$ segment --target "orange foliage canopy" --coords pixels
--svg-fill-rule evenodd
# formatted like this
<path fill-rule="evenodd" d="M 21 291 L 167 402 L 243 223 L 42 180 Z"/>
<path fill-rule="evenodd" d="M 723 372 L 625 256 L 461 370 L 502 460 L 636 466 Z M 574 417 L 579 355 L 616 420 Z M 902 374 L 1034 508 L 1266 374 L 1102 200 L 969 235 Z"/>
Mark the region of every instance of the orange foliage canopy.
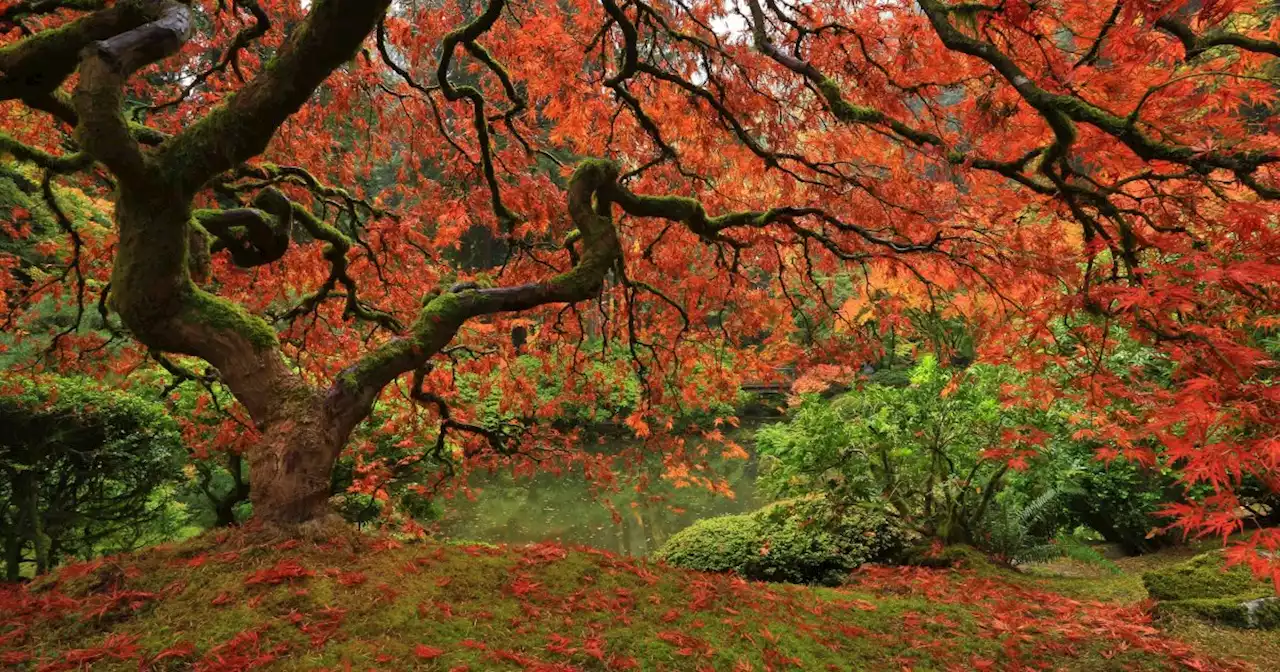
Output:
<path fill-rule="evenodd" d="M 347 0 L 23 1 L 0 2 L 2 143 L 35 194 L 42 179 L 109 200 L 116 180 L 129 193 L 133 153 L 166 166 L 205 165 L 180 179 L 188 205 L 229 211 L 254 205 L 257 221 L 271 222 L 273 193 L 283 193 L 303 231 L 281 244 L 210 210 L 195 213 L 214 240 L 208 268 L 184 270 L 201 288 L 265 319 L 279 339 L 263 345 L 309 388 L 352 403 L 347 419 L 329 428 L 341 444 L 379 398 L 379 429 L 400 436 L 455 436 L 469 464 L 519 462 L 530 447 L 570 442 L 545 431 L 521 449 L 496 451 L 473 423 L 481 411 L 456 391 L 459 377 L 480 377 L 480 399 L 499 388 L 503 412 L 540 420 L 609 395 L 624 376 L 641 373 L 646 403 L 626 424 L 657 442 L 675 414 L 731 398 L 739 381 L 771 379 L 778 367 L 855 367 L 879 347 L 878 331 L 907 328 L 904 311 L 921 306 L 964 319 L 979 337 L 981 357 L 1026 366 L 1105 361 L 1116 328 L 1158 348 L 1175 366 L 1172 388 L 1099 365 L 1075 366 L 1076 380 L 1030 393 L 1075 397 L 1088 410 L 1090 431 L 1113 454 L 1177 464 L 1187 483 L 1208 484 L 1214 495 L 1177 513 L 1191 531 L 1231 532 L 1238 484 L 1246 474 L 1280 490 L 1280 393 L 1264 343 L 1277 337 L 1280 174 L 1273 99 L 1280 24 L 1247 0 L 1070 2 L 905 0 L 781 1 L 626 0 L 379 2 Z M 122 323 L 146 346 L 125 343 L 92 313 L 124 255 L 115 229 L 81 227 L 73 243 L 42 250 L 36 274 L 11 254 L 3 259 L 6 327 L 24 339 L 56 339 L 39 364 L 117 377 L 143 369 L 148 351 L 200 356 L 216 366 L 245 407 L 231 410 L 259 433 L 223 430 L 216 445 L 268 446 L 284 419 L 214 353 L 152 334 L 136 309 L 121 310 Z M 586 157 L 615 161 L 585 199 L 609 216 L 618 244 L 588 294 L 492 299 L 510 288 L 547 288 L 594 245 L 572 214 L 572 173 Z M 129 124 L 98 126 L 105 79 L 85 72 L 115 58 Z M 532 334 L 522 351 L 540 361 L 541 375 L 567 382 L 556 400 L 541 402 L 509 336 L 516 325 Z M 421 338 L 451 295 L 487 302 L 438 340 Z M 83 317 L 73 329 L 36 320 L 48 298 Z M 612 374 L 592 367 L 590 343 L 621 344 Z M 161 357 L 170 372 L 214 384 L 217 377 L 181 357 Z M 836 305 L 834 278 L 852 276 L 862 298 Z M 326 71 L 272 79 L 296 57 Z M 1079 347 L 1059 348 L 1053 329 L 1061 323 Z M 6 230 L 35 236 L 15 209 Z M 269 95 L 292 87 L 291 99 L 275 106 Z M 398 343 L 413 351 L 387 366 Z M 1275 534 L 1250 542 L 1280 548 Z M 607 471 L 579 453 L 587 470 Z"/>

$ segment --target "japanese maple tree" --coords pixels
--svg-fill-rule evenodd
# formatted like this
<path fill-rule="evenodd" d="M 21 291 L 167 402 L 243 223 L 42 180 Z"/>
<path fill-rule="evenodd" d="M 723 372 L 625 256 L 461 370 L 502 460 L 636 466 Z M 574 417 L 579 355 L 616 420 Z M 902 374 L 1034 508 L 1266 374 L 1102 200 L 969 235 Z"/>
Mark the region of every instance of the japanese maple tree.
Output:
<path fill-rule="evenodd" d="M 722 1 L 220 0 L 21 0 L 0 3 L 0 111 L 14 182 L 55 210 L 68 242 L 5 256 L 6 331 L 54 342 L 40 354 L 40 366 L 126 373 L 150 355 L 176 375 L 231 391 L 254 430 L 247 456 L 256 517 L 286 526 L 326 516 L 330 470 L 354 431 L 380 400 L 391 410 L 384 431 L 458 437 L 469 460 L 498 454 L 503 437 L 474 421 L 480 410 L 456 394 L 457 375 L 485 373 L 500 386 L 507 409 L 532 419 L 554 417 L 563 401 L 592 399 L 606 384 L 585 379 L 550 405 L 539 401 L 513 362 L 521 350 L 566 379 L 586 378 L 580 346 L 588 336 L 622 344 L 624 373 L 642 379 L 647 404 L 628 421 L 641 435 L 666 425 L 673 411 L 730 396 L 738 383 L 793 364 L 811 375 L 837 375 L 878 346 L 871 329 L 907 328 L 909 309 L 963 317 L 980 335 L 980 356 L 1033 368 L 1070 359 L 1103 362 L 1114 327 L 1158 347 L 1175 366 L 1172 386 L 1129 372 L 1088 366 L 1068 388 L 1029 389 L 1025 395 L 1071 395 L 1085 402 L 1094 439 L 1133 459 L 1167 459 L 1217 494 L 1177 512 L 1188 529 L 1226 533 L 1237 528 L 1235 488 L 1247 476 L 1280 490 L 1279 396 L 1271 354 L 1278 324 L 1277 137 L 1272 119 L 1278 38 L 1268 3 L 1239 0 L 1085 2 L 1013 0 Z M 114 227 L 82 228 L 60 211 L 58 187 L 110 200 Z M 47 300 L 76 310 L 70 329 L 34 321 Z M 458 251 L 480 231 L 500 252 L 479 262 Z M 1064 324 L 1086 348 L 1059 349 L 1051 326 Z M 853 278 L 856 296 L 836 301 L 836 280 Z M 11 238 L 35 235 L 13 208 Z M 507 336 L 515 326 L 535 334 L 523 349 Z M 137 346 L 122 347 L 112 327 L 118 320 Z M 1275 534 L 1252 539 L 1275 550 Z"/>

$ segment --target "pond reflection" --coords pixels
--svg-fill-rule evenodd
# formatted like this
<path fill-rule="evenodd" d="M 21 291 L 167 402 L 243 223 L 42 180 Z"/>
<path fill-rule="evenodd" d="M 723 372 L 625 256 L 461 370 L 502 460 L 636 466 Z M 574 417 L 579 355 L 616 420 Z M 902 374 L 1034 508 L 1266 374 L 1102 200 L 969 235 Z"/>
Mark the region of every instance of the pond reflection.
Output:
<path fill-rule="evenodd" d="M 642 493 L 629 488 L 606 497 L 620 516 L 618 523 L 606 503 L 594 497 L 588 483 L 580 472 L 561 475 L 546 474 L 516 479 L 509 472 L 472 474 L 470 486 L 477 490 L 475 502 L 459 498 L 445 503 L 446 510 L 440 529 L 445 536 L 460 540 L 515 544 L 554 540 L 569 544 L 582 544 L 628 555 L 647 555 L 657 549 L 669 536 L 701 518 L 750 511 L 762 505 L 755 488 L 757 461 L 750 447 L 750 434 L 744 431 L 734 438 L 748 450 L 748 459 L 723 459 L 717 453 L 707 460 L 713 470 L 728 483 L 734 494 L 732 498 L 697 487 L 676 487 L 662 479 L 661 459 L 656 455 L 647 460 L 645 470 L 650 475 L 650 486 Z M 610 440 L 600 448 L 606 451 L 619 451 L 628 447 L 626 440 Z"/>

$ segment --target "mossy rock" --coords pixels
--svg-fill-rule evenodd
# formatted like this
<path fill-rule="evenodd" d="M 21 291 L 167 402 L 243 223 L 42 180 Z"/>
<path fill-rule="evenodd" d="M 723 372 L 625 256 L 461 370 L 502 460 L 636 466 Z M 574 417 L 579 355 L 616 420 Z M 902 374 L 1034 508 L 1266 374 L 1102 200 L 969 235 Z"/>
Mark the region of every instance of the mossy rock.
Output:
<path fill-rule="evenodd" d="M 1280 597 L 1263 597 L 1251 599 L 1243 599 L 1239 597 L 1225 598 L 1195 598 L 1184 600 L 1159 602 L 1154 613 L 1159 617 L 1189 617 L 1237 627 L 1273 630 L 1280 629 Z"/>
<path fill-rule="evenodd" d="M 1268 595 L 1268 586 L 1255 579 L 1247 567 L 1240 564 L 1227 569 L 1224 554 L 1220 551 L 1214 551 L 1196 556 L 1183 563 L 1144 573 L 1142 582 L 1153 599 L 1164 601 L 1242 596 L 1259 597 Z"/>
<path fill-rule="evenodd" d="M 1143 575 L 1143 582 L 1150 596 L 1159 601 L 1155 613 L 1162 617 L 1192 617 L 1218 623 L 1240 627 L 1270 629 L 1280 628 L 1280 601 L 1271 585 L 1256 579 L 1248 568 L 1242 565 L 1227 567 L 1223 551 L 1212 551 L 1173 566 L 1148 572 Z"/>
<path fill-rule="evenodd" d="M 983 570 L 994 567 L 989 558 L 981 551 L 971 546 L 960 544 L 945 546 L 937 549 L 933 545 L 923 544 L 907 550 L 903 558 L 903 564 L 931 568 L 957 568 Z"/>

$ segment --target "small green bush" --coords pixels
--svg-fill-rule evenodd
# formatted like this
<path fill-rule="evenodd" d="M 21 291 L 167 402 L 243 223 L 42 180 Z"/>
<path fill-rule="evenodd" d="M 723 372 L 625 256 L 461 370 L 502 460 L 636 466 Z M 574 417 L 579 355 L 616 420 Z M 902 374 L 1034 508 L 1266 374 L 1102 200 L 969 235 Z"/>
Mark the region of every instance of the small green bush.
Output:
<path fill-rule="evenodd" d="M 656 557 L 674 566 L 701 571 L 718 572 L 739 570 L 751 555 L 760 553 L 760 525 L 748 514 L 721 516 L 700 520 L 672 536 L 656 553 Z"/>
<path fill-rule="evenodd" d="M 1232 626 L 1271 629 L 1280 628 L 1280 598 L 1275 597 L 1272 585 L 1255 579 L 1247 567 L 1239 565 L 1227 569 L 1224 556 L 1220 550 L 1200 555 L 1174 566 L 1148 572 L 1143 575 L 1143 582 L 1150 596 L 1159 601 L 1156 611 L 1159 616 L 1189 616 Z"/>
<path fill-rule="evenodd" d="M 885 514 L 867 509 L 838 511 L 824 497 L 809 497 L 776 503 L 749 514 L 716 517 L 700 521 L 673 536 L 656 553 L 657 558 L 675 566 L 702 571 L 733 571 L 748 579 L 801 583 L 839 584 L 853 569 L 866 562 L 896 560 L 906 545 L 907 535 Z"/>

